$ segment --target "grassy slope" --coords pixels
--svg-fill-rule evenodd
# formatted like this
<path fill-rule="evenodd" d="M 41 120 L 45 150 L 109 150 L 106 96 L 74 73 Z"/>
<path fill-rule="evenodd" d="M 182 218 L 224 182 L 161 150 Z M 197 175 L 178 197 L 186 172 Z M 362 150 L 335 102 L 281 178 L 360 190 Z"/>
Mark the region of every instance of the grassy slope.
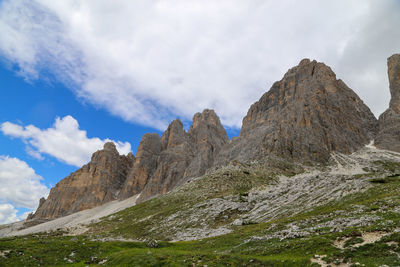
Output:
<path fill-rule="evenodd" d="M 233 196 L 240 198 L 245 196 L 250 189 L 259 186 L 265 186 L 277 182 L 276 173 L 266 170 L 260 166 L 253 167 L 239 166 L 231 167 L 216 172 L 196 181 L 187 184 L 175 192 L 155 198 L 110 216 L 101 222 L 93 226 L 90 234 L 94 235 L 98 238 L 111 236 L 137 239 L 148 238 L 153 238 L 159 240 L 171 240 L 176 231 L 169 226 L 160 224 L 161 220 L 178 213 L 182 218 L 174 218 L 174 221 L 186 221 L 182 219 L 192 215 L 189 209 L 196 206 L 196 204 L 215 198 L 221 198 Z M 237 210 L 229 210 L 216 220 L 206 221 L 207 226 L 215 227 L 219 226 L 218 220 L 223 220 L 225 224 L 234 221 Z M 179 229 L 186 228 L 199 227 L 199 221 L 195 220 L 192 222 L 186 222 L 182 225 L 179 225 Z M 179 211 L 188 211 L 188 214 L 182 213 Z M 197 209 L 207 209 L 202 206 Z"/>
<path fill-rule="evenodd" d="M 16 266 L 59 265 L 68 264 L 68 260 L 73 261 L 72 265 L 83 266 L 106 260 L 104 265 L 157 266 L 167 265 L 174 266 L 236 266 L 240 265 L 263 266 L 306 266 L 311 265 L 310 259 L 317 255 L 325 255 L 324 260 L 331 263 L 346 262 L 365 264 L 365 266 L 379 266 L 385 264 L 389 266 L 400 266 L 400 249 L 398 245 L 400 241 L 400 179 L 396 174 L 399 164 L 383 163 L 384 168 L 394 173 L 383 179 L 374 179 L 374 174 L 370 172 L 372 188 L 365 192 L 350 195 L 340 200 L 316 207 L 312 210 L 266 223 L 237 226 L 232 233 L 216 237 L 187 242 L 161 242 L 159 248 L 149 248 L 142 242 L 101 242 L 92 240 L 101 237 L 100 232 L 105 231 L 114 236 L 121 235 L 134 238 L 142 238 L 149 234 L 156 238 L 164 237 L 161 231 L 149 231 L 153 226 L 142 225 L 139 218 L 145 218 L 152 215 L 154 224 L 157 224 L 157 219 L 173 213 L 174 209 L 190 204 L 191 198 L 194 201 L 216 195 L 233 194 L 239 197 L 252 187 L 267 182 L 273 182 L 275 176 L 257 172 L 248 174 L 242 170 L 228 173 L 227 178 L 232 182 L 228 188 L 215 189 L 212 193 L 205 188 L 209 181 L 205 180 L 199 183 L 194 183 L 193 194 L 179 197 L 172 195 L 160 197 L 118 213 L 105 223 L 96 224 L 90 235 L 78 237 L 66 237 L 56 233 L 10 238 L 0 240 L 0 250 L 6 255 L 0 257 L 0 266 Z M 352 245 L 360 242 L 360 235 L 365 232 L 377 232 L 388 233 L 379 241 L 358 247 Z M 360 224 L 337 229 L 338 225 L 347 218 L 360 219 Z M 307 234 L 286 237 L 282 235 L 287 228 L 296 229 L 295 233 L 307 232 Z M 343 249 L 334 246 L 335 241 L 344 238 L 348 241 Z M 206 179 L 218 179 L 211 175 Z M 203 190 L 205 194 L 196 194 Z M 199 198 L 192 198 L 195 194 Z"/>

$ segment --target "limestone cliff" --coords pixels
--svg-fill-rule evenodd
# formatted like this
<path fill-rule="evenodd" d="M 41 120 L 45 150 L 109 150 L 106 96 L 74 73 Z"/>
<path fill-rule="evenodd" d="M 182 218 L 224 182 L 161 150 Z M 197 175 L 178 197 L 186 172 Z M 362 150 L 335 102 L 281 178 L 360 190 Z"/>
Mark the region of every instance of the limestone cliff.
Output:
<path fill-rule="evenodd" d="M 31 219 L 52 219 L 74 213 L 75 212 L 95 207 L 116 199 L 126 179 L 127 174 L 135 159 L 133 155 L 124 156 L 120 156 L 114 144 L 110 142 L 104 145 L 104 149 L 98 151 L 93 154 L 90 162 L 69 176 L 63 179 L 52 188 L 48 197 L 46 200 L 42 199 L 37 210 Z"/>
<path fill-rule="evenodd" d="M 388 58 L 387 65 L 388 63 L 388 73 L 391 98 L 390 102 L 389 107 L 379 118 L 379 132 L 377 135 L 375 142 L 376 145 L 381 148 L 395 151 L 400 152 L 400 54 L 395 54 Z"/>
<path fill-rule="evenodd" d="M 181 120 L 174 120 L 160 138 L 159 134 L 145 134 L 140 143 L 135 159 L 132 154 L 128 156 L 120 156 L 113 143 L 105 144 L 104 149 L 94 153 L 90 162 L 58 183 L 51 191 L 47 200 L 42 200 L 35 214 L 28 219 L 40 220 L 53 219 L 86 209 L 95 207 L 116 199 L 125 199 L 140 193 L 140 202 L 158 194 L 163 194 L 174 188 L 177 184 L 183 182 L 185 178 L 199 176 L 205 173 L 214 163 L 214 159 L 218 154 L 222 146 L 228 142 L 226 133 L 218 117 L 213 110 L 205 110 L 201 113 L 197 113 L 193 119 L 193 124 L 187 133 L 183 128 Z"/>
<path fill-rule="evenodd" d="M 192 125 L 187 133 L 183 128 L 183 123 L 179 120 L 174 120 L 160 138 L 158 135 L 145 135 L 142 140 L 137 155 L 137 159 L 127 179 L 122 191 L 120 198 L 125 198 L 140 193 L 139 202 L 156 195 L 165 193 L 172 189 L 186 178 L 199 176 L 205 173 L 207 169 L 214 165 L 214 159 L 218 154 L 222 146 L 226 144 L 228 140 L 226 133 L 218 117 L 213 110 L 206 110 L 201 113 L 195 114 Z"/>
<path fill-rule="evenodd" d="M 240 160 L 256 159 L 275 156 L 305 163 L 314 162 L 326 162 L 330 157 L 331 152 L 336 151 L 348 154 L 363 146 L 373 139 L 377 126 L 376 119 L 369 109 L 362 101 L 343 81 L 336 79 L 335 73 L 325 64 L 304 59 L 299 65 L 289 70 L 280 81 L 274 83 L 271 89 L 262 96 L 260 100 L 252 105 L 243 121 L 243 125 L 239 137 L 223 149 L 219 156 L 218 164 L 223 164 L 233 159 Z"/>
<path fill-rule="evenodd" d="M 185 182 L 188 178 L 201 176 L 209 169 L 218 165 L 225 165 L 231 161 L 266 160 L 270 158 L 309 164 L 327 162 L 333 152 L 352 153 L 375 138 L 378 122 L 369 109 L 353 91 L 342 81 L 337 79 L 335 73 L 325 64 L 304 59 L 299 65 L 289 70 L 280 81 L 274 83 L 271 89 L 252 105 L 243 121 L 243 125 L 239 137 L 229 140 L 220 120 L 213 110 L 208 110 L 195 114 L 189 131 L 185 131 L 181 120 L 173 120 L 161 137 L 157 134 L 145 134 L 140 143 L 136 156 L 120 156 L 113 143 L 107 143 L 103 149 L 94 153 L 91 162 L 58 183 L 51 191 L 48 199 L 42 201 L 32 219 L 51 219 L 98 206 L 115 199 L 125 199 L 140 193 L 139 201 L 143 201 L 160 194 L 164 194 Z M 393 130 L 389 126 L 400 121 L 399 55 L 389 58 L 389 74 L 392 97 L 389 110 L 380 118 L 380 137 L 376 139 L 382 147 L 389 146 L 394 139 L 400 145 L 399 134 Z"/>

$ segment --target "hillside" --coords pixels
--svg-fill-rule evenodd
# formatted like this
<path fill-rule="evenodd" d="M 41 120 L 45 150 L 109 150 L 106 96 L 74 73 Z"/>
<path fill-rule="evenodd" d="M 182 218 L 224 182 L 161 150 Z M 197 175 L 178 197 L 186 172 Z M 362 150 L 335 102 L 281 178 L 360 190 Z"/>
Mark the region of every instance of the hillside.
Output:
<path fill-rule="evenodd" d="M 24 263 L 33 266 L 39 263 L 51 265 L 73 263 L 77 266 L 100 262 L 106 266 L 120 264 L 156 265 L 169 264 L 180 266 L 220 266 L 244 264 L 255 266 L 307 266 L 314 262 L 343 263 L 359 263 L 367 266 L 396 265 L 400 264 L 398 241 L 400 242 L 398 209 L 400 202 L 400 154 L 377 149 L 371 145 L 350 156 L 336 154 L 328 166 L 300 170 L 292 166 L 285 175 L 276 173 L 257 163 L 249 165 L 231 165 L 191 181 L 172 192 L 139 204 L 104 218 L 100 222 L 84 226 L 89 230 L 82 235 L 72 237 L 77 233 L 67 228 L 47 233 L 37 233 L 22 237 L 10 237 L 1 239 L 0 246 L 3 256 L 0 261 L 7 265 Z M 150 240 L 194 240 L 186 241 L 154 243 Z"/>

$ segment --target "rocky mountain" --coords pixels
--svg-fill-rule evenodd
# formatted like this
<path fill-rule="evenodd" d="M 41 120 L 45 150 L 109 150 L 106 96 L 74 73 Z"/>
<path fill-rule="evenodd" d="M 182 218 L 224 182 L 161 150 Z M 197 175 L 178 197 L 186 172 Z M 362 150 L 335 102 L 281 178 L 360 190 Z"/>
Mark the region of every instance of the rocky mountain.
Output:
<path fill-rule="evenodd" d="M 58 183 L 51 191 L 47 200 L 42 199 L 36 213 L 29 219 L 40 220 L 46 220 L 64 216 L 79 211 L 92 208 L 117 199 L 125 199 L 140 193 L 139 202 L 157 195 L 166 193 L 187 178 L 203 175 L 214 163 L 214 159 L 218 154 L 222 146 L 228 142 L 228 137 L 219 119 L 213 110 L 206 110 L 201 113 L 197 113 L 194 117 L 192 126 L 187 133 L 183 128 L 181 120 L 174 120 L 160 138 L 159 134 L 145 134 L 140 143 L 136 158 L 131 154 L 124 156 L 119 155 L 113 143 L 105 143 L 104 149 L 94 153 L 90 162 Z"/>
<path fill-rule="evenodd" d="M 39 220 L 48 219 L 52 219 L 70 214 L 78 211 L 95 207 L 116 199 L 118 196 L 126 179 L 128 173 L 135 159 L 131 153 L 127 156 L 119 155 L 114 143 L 110 142 L 105 144 L 103 149 L 98 151 L 93 154 L 90 162 L 58 183 L 52 188 L 48 197 L 46 200 L 42 199 L 38 208 L 35 213 L 31 218 Z"/>
<path fill-rule="evenodd" d="M 240 136 L 224 149 L 219 156 L 219 163 L 222 165 L 234 159 L 241 161 L 253 158 L 257 159 L 275 156 L 305 163 L 316 162 L 326 162 L 330 157 L 331 152 L 335 151 L 345 153 L 352 153 L 372 140 L 377 128 L 377 123 L 376 119 L 370 110 L 355 93 L 343 81 L 336 79 L 335 73 L 325 64 L 304 59 L 299 65 L 289 70 L 280 81 L 274 83 L 271 89 L 262 96 L 260 100 L 252 105 L 243 121 Z"/>
<path fill-rule="evenodd" d="M 390 102 L 389 107 L 379 118 L 379 132 L 375 140 L 376 145 L 381 148 L 395 151 L 400 152 L 400 54 L 396 54 L 390 57 L 389 57 L 387 62 L 388 66 L 388 73 L 391 98 Z"/>
<path fill-rule="evenodd" d="M 389 147 L 392 141 L 400 146 L 396 123 L 400 123 L 400 95 L 399 54 L 388 59 L 390 84 L 392 99 L 389 110 L 383 114 L 378 122 L 370 110 L 355 93 L 344 82 L 337 78 L 331 68 L 322 63 L 305 59 L 287 72 L 281 80 L 274 83 L 271 89 L 252 105 L 243 121 L 243 125 L 239 137 L 229 140 L 219 118 L 212 109 L 195 114 L 189 131 L 185 132 L 181 120 L 174 120 L 160 138 L 159 134 L 145 134 L 140 143 L 136 156 L 120 156 L 112 144 L 106 144 L 103 150 L 96 152 L 93 156 L 91 162 L 57 184 L 51 191 L 47 200 L 42 200 L 40 206 L 32 218 L 37 220 L 55 218 L 100 205 L 115 199 L 123 200 L 139 193 L 138 203 L 161 194 L 165 194 L 193 177 L 199 177 L 211 168 L 215 169 L 233 162 L 267 162 L 275 168 L 285 168 L 270 162 L 277 161 L 309 165 L 327 163 L 333 152 L 348 154 L 355 152 L 375 138 L 378 130 L 377 143 L 380 147 L 397 150 L 396 146 Z"/>
<path fill-rule="evenodd" d="M 209 168 L 214 165 L 214 159 L 218 154 L 222 146 L 228 142 L 228 138 L 224 129 L 218 117 L 213 110 L 205 110 L 201 113 L 194 114 L 192 126 L 186 133 L 180 120 L 174 120 L 160 138 L 157 134 L 148 134 L 144 135 L 139 147 L 137 154 L 137 159 L 126 181 L 120 196 L 121 199 L 127 198 L 135 194 L 141 193 L 139 201 L 142 201 L 156 195 L 166 193 L 186 178 L 200 176 Z"/>

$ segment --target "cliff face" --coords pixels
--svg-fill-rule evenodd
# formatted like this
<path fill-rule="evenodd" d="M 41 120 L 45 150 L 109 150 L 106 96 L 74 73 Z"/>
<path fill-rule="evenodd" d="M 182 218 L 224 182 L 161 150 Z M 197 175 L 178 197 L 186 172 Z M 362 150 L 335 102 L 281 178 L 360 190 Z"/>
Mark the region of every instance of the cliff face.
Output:
<path fill-rule="evenodd" d="M 283 79 L 273 84 L 272 88 L 262 96 L 260 100 L 252 105 L 244 119 L 240 135 L 230 146 L 225 147 L 223 152 L 219 156 L 218 162 L 222 164 L 233 159 L 242 160 L 254 158 L 262 158 L 271 155 L 301 162 L 326 162 L 329 158 L 332 151 L 347 153 L 353 152 L 373 139 L 377 126 L 376 119 L 370 110 L 354 92 L 342 81 L 337 79 L 333 71 L 327 66 L 321 63 L 304 59 L 299 65 L 291 69 L 284 75 Z"/>
<path fill-rule="evenodd" d="M 388 72 L 389 82 L 391 97 L 390 104 L 390 108 L 398 114 L 400 114 L 400 54 L 395 54 L 390 57 L 389 57 L 387 61 L 388 67 Z"/>
<path fill-rule="evenodd" d="M 127 174 L 132 165 L 135 160 L 133 155 L 124 156 L 120 156 L 113 143 L 106 143 L 103 150 L 99 150 L 93 154 L 90 162 L 58 183 L 51 190 L 47 200 L 41 200 L 38 208 L 32 219 L 52 219 L 74 213 L 78 211 L 95 207 L 116 199 L 126 179 Z"/>
<path fill-rule="evenodd" d="M 189 131 L 185 133 L 181 121 L 177 120 L 173 121 L 160 138 L 156 135 L 145 135 L 142 140 L 137 154 L 137 159 L 130 173 L 122 191 L 120 198 L 126 198 L 134 194 L 141 194 L 138 201 L 142 201 L 159 194 L 163 194 L 174 188 L 177 184 L 189 177 L 194 177 L 202 175 L 209 168 L 214 165 L 214 159 L 218 154 L 222 146 L 226 144 L 228 140 L 226 133 L 218 117 L 213 110 L 205 110 L 201 113 L 198 113 L 194 116 L 192 125 Z"/>
<path fill-rule="evenodd" d="M 274 83 L 271 89 L 252 105 L 243 121 L 243 125 L 239 137 L 229 140 L 220 120 L 213 110 L 205 110 L 194 115 L 192 125 L 187 133 L 184 129 L 182 122 L 175 119 L 161 137 L 157 134 L 144 134 L 135 159 L 132 155 L 120 156 L 112 143 L 107 143 L 103 149 L 94 153 L 91 162 L 58 183 L 51 191 L 47 200 L 42 199 L 33 219 L 52 219 L 85 209 L 92 208 L 116 199 L 124 199 L 140 193 L 139 202 L 160 194 L 164 194 L 185 182 L 187 178 L 201 176 L 209 169 L 217 165 L 224 165 L 234 160 L 245 162 L 252 160 L 265 160 L 271 157 L 307 164 L 327 162 L 332 152 L 352 153 L 374 139 L 379 147 L 400 151 L 400 55 L 395 55 L 388 59 L 390 87 L 392 98 L 389 109 L 380 117 L 378 135 L 378 122 L 369 109 L 351 89 L 342 81 L 337 79 L 333 71 L 325 64 L 305 59 L 297 66 L 289 70 L 280 81 Z"/>
<path fill-rule="evenodd" d="M 388 58 L 388 73 L 391 98 L 390 102 L 389 107 L 379 118 L 379 131 L 375 140 L 376 146 L 385 149 L 400 152 L 400 54 L 396 54 Z"/>
<path fill-rule="evenodd" d="M 177 120 L 173 121 L 161 137 L 157 134 L 145 134 L 140 143 L 136 158 L 131 154 L 127 156 L 120 156 L 113 143 L 105 144 L 104 149 L 94 153 L 90 162 L 58 183 L 51 191 L 47 200 L 43 199 L 34 215 L 29 219 L 52 219 L 70 214 L 79 211 L 95 207 L 116 199 L 125 199 L 140 193 L 139 202 L 160 194 L 164 194 L 189 177 L 200 176 L 214 164 L 214 159 L 219 152 L 222 146 L 228 142 L 226 133 L 219 119 L 213 110 L 206 110 L 201 113 L 197 113 L 193 119 L 193 124 L 188 132 L 184 130 L 181 121 Z"/>

